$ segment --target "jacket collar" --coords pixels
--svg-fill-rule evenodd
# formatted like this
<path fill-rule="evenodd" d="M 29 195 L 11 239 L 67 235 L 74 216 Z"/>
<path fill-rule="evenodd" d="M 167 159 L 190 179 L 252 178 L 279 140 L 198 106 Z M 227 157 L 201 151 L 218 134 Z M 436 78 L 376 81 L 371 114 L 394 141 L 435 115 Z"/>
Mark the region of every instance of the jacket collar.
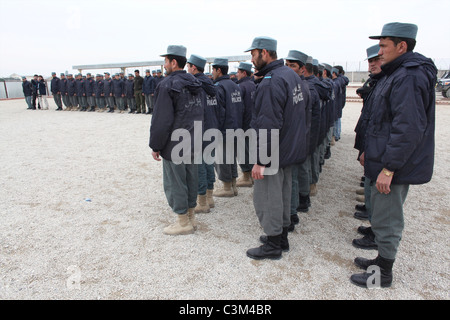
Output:
<path fill-rule="evenodd" d="M 251 80 L 250 76 L 249 76 L 242 78 L 242 79 L 237 81 L 238 84 L 241 83 L 248 81 L 252 81 Z"/>
<path fill-rule="evenodd" d="M 413 53 L 414 52 L 406 52 L 406 53 L 398 57 L 394 60 L 386 64 L 381 66 L 382 71 L 388 76 L 395 72 L 403 63 L 412 57 Z"/>
<path fill-rule="evenodd" d="M 272 61 L 272 62 L 268 64 L 260 70 L 254 75 L 259 76 L 264 76 L 269 72 L 284 65 L 284 61 L 283 59 L 279 59 L 279 60 Z"/>
<path fill-rule="evenodd" d="M 230 79 L 230 77 L 227 73 L 227 75 L 224 75 L 214 80 L 214 83 L 216 83 L 222 80 L 229 79 Z"/>

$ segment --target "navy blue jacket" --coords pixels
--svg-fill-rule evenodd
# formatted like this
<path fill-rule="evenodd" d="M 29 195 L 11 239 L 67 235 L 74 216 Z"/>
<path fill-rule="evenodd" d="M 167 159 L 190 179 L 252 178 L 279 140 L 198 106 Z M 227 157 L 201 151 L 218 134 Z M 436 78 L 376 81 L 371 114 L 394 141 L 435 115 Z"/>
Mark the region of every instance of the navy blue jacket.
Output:
<path fill-rule="evenodd" d="M 314 75 L 304 78 L 308 83 L 310 92 L 311 102 L 311 126 L 310 131 L 309 150 L 309 154 L 312 155 L 316 149 L 318 145 L 320 128 L 321 116 L 321 100 L 318 92 L 315 85 L 315 81 L 316 77 Z"/>
<path fill-rule="evenodd" d="M 98 79 L 100 80 L 96 80 L 95 85 L 95 92 L 96 98 L 100 98 L 104 96 L 104 84 L 103 80 L 102 80 Z"/>
<path fill-rule="evenodd" d="M 371 114 L 366 133 L 365 154 L 364 168 L 366 176 L 375 181 L 383 167 L 394 172 L 392 184 L 421 184 L 429 182 L 432 176 L 434 163 L 435 107 L 435 87 L 437 70 L 432 60 L 414 52 L 407 52 L 391 62 L 382 66 L 385 76 L 379 80 L 370 99 L 371 107 Z"/>
<path fill-rule="evenodd" d="M 333 92 L 332 85 L 326 81 L 323 81 L 323 78 L 316 78 L 315 86 L 318 91 L 321 103 L 321 113 L 318 144 L 319 146 L 325 139 L 330 128 L 329 115 L 329 109 L 332 108 L 332 102 L 333 104 L 332 98 Z"/>
<path fill-rule="evenodd" d="M 172 150 L 181 141 L 171 141 L 172 132 L 177 129 L 187 129 L 191 136 L 191 151 L 194 150 L 194 121 L 198 121 L 203 122 L 203 116 L 204 112 L 201 94 L 202 90 L 202 84 L 192 75 L 183 70 L 179 70 L 170 73 L 158 86 L 155 93 L 155 102 L 150 129 L 149 147 L 155 152 L 160 152 L 161 157 L 172 162 Z M 183 160 L 188 161 L 192 158 L 193 154 L 186 154 L 182 153 Z"/>
<path fill-rule="evenodd" d="M 37 87 L 38 89 L 38 80 L 36 80 L 32 79 L 31 81 L 33 94 L 37 94 L 38 90 Z"/>
<path fill-rule="evenodd" d="M 159 76 L 155 76 L 154 79 L 154 89 L 156 90 L 157 85 L 162 81 L 164 80 L 164 77 L 163 76 L 157 77 Z"/>
<path fill-rule="evenodd" d="M 84 80 L 84 84 L 85 92 L 86 96 L 92 96 L 95 92 L 94 87 L 95 79 L 94 79 L 91 77 Z"/>
<path fill-rule="evenodd" d="M 47 94 L 46 85 L 45 81 L 43 80 L 40 81 L 39 80 L 37 85 L 38 89 L 38 94 L 41 95 L 45 95 Z"/>
<path fill-rule="evenodd" d="M 328 126 L 327 124 L 328 129 L 334 126 L 336 111 L 335 113 L 336 105 L 336 89 L 335 84 L 333 80 L 329 78 L 323 78 L 323 80 L 322 81 L 329 85 L 331 92 L 331 99 L 328 101 L 327 106 L 327 120 Z"/>
<path fill-rule="evenodd" d="M 340 77 L 336 77 L 338 78 L 332 79 L 335 91 L 335 100 L 334 117 L 334 121 L 342 117 L 342 110 L 343 106 L 342 103 L 343 99 L 343 95 L 342 82 Z"/>
<path fill-rule="evenodd" d="M 73 79 L 67 79 L 67 91 L 69 96 L 74 96 L 72 95 L 76 94 L 76 80 L 72 78 Z"/>
<path fill-rule="evenodd" d="M 358 89 L 362 96 L 363 100 L 363 105 L 359 119 L 355 128 L 355 141 L 354 148 L 359 151 L 358 158 L 359 160 L 360 155 L 364 152 L 365 138 L 367 127 L 370 118 L 371 110 L 370 112 L 371 104 L 369 98 L 371 97 L 373 89 L 374 89 L 379 79 L 383 77 L 385 73 L 381 72 L 375 75 L 371 74 L 369 75 L 369 79 L 364 83 L 363 87 Z"/>
<path fill-rule="evenodd" d="M 113 79 L 112 82 L 112 92 L 115 97 L 122 97 L 122 94 L 125 94 L 125 85 L 123 80 L 121 79 Z"/>
<path fill-rule="evenodd" d="M 22 81 L 23 92 L 25 97 L 30 96 L 32 96 L 33 91 L 31 82 L 27 80 L 23 82 Z"/>
<path fill-rule="evenodd" d="M 219 129 L 219 119 L 222 117 L 221 114 L 222 109 L 218 105 L 216 97 L 216 93 L 217 89 L 212 80 L 206 76 L 202 73 L 198 73 L 193 76 L 201 82 L 202 88 L 202 96 L 204 107 L 204 117 L 203 130 L 205 131 L 209 129 Z"/>
<path fill-rule="evenodd" d="M 126 80 L 124 84 L 125 94 L 126 98 L 134 98 L 134 82 L 136 81 L 132 80 L 128 79 L 129 80 Z"/>
<path fill-rule="evenodd" d="M 309 97 L 309 89 L 305 89 L 307 85 L 306 81 L 302 81 L 300 77 L 291 69 L 284 65 L 283 58 L 270 63 L 260 70 L 256 75 L 264 77 L 257 87 L 255 94 L 255 106 L 253 114 L 251 127 L 257 131 L 258 139 L 258 164 L 263 165 L 268 165 L 261 162 L 260 148 L 267 148 L 266 152 L 270 152 L 272 142 L 270 138 L 270 132 L 273 128 L 279 130 L 279 164 L 281 168 L 291 165 L 301 163 L 306 159 L 308 150 L 307 127 L 307 106 L 305 102 L 305 97 Z M 260 129 L 267 129 L 268 133 L 266 145 L 262 145 Z"/>
<path fill-rule="evenodd" d="M 68 82 L 67 78 L 63 78 L 65 79 L 60 79 L 59 86 L 59 90 L 62 95 L 67 95 L 68 90 L 67 87 L 67 80 Z"/>
<path fill-rule="evenodd" d="M 105 97 L 109 97 L 112 92 L 113 94 L 113 89 L 112 78 L 108 78 L 110 79 L 104 79 L 103 81 L 103 85 L 104 93 Z"/>
<path fill-rule="evenodd" d="M 85 96 L 85 91 L 84 80 L 80 79 L 76 79 L 75 81 L 76 95 L 79 97 Z"/>
<path fill-rule="evenodd" d="M 143 88 L 143 93 L 147 95 L 150 94 L 154 94 L 155 86 L 155 78 L 151 76 L 146 76 L 144 77 Z"/>
<path fill-rule="evenodd" d="M 53 77 L 51 81 L 51 90 L 52 94 L 56 94 L 60 93 L 60 79 L 57 77 Z"/>
<path fill-rule="evenodd" d="M 238 85 L 230 79 L 229 75 L 225 75 L 213 80 L 217 90 L 216 96 L 218 105 L 225 111 L 224 116 L 225 114 L 224 120 L 223 118 L 219 119 L 220 123 L 220 129 L 225 135 L 226 129 L 237 129 L 242 128 L 243 123 L 243 119 L 244 107 L 242 100 L 241 91 Z M 220 112 L 223 114 L 223 111 Z"/>
<path fill-rule="evenodd" d="M 241 90 L 244 106 L 243 120 L 243 124 L 242 129 L 245 131 L 250 128 L 253 106 L 254 108 L 254 97 L 256 89 L 256 86 L 254 82 L 250 77 L 245 77 L 237 82 Z"/>

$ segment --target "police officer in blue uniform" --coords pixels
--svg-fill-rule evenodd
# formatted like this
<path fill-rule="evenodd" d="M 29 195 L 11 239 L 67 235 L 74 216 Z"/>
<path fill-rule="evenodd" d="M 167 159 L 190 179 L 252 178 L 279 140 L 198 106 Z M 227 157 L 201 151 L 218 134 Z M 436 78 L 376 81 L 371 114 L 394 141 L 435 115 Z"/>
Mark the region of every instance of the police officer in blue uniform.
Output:
<path fill-rule="evenodd" d="M 117 106 L 120 113 L 123 113 L 125 109 L 124 96 L 125 98 L 125 84 L 121 78 L 120 77 L 119 73 L 116 73 L 114 78 L 112 81 L 113 93 L 115 100 L 115 102 Z"/>
<path fill-rule="evenodd" d="M 107 108 L 109 108 L 108 112 L 110 113 L 114 112 L 114 107 L 115 103 L 113 93 L 113 88 L 112 79 L 109 72 L 104 72 L 105 76 L 103 82 L 103 87 L 106 105 Z"/>
<path fill-rule="evenodd" d="M 80 107 L 79 111 L 86 111 L 87 109 L 87 103 L 85 87 L 83 78 L 81 73 L 78 73 L 76 79 L 75 83 L 76 87 L 76 95 L 78 99 L 78 103 Z"/>
<path fill-rule="evenodd" d="M 143 94 L 145 99 L 145 103 L 147 107 L 146 115 L 147 114 L 151 114 L 153 109 L 154 99 L 155 79 L 151 76 L 149 68 L 148 70 L 147 68 L 143 83 Z"/>
<path fill-rule="evenodd" d="M 76 81 L 71 73 L 66 76 L 68 77 L 67 86 L 67 92 L 69 97 L 70 103 L 69 111 L 74 110 L 77 108 L 78 104 L 78 98 L 76 94 Z"/>
<path fill-rule="evenodd" d="M 96 102 L 95 99 L 95 87 L 94 89 L 95 84 L 95 80 L 92 76 L 90 72 L 86 74 L 86 79 L 84 83 L 86 98 L 87 107 L 90 107 L 89 112 L 91 112 L 95 111 Z"/>
<path fill-rule="evenodd" d="M 67 86 L 67 81 L 68 81 L 64 73 L 60 73 L 60 77 L 59 88 L 61 94 L 63 105 L 64 103 L 65 109 L 63 110 L 68 110 L 68 107 L 69 109 L 71 105 L 70 100 L 68 95 Z"/>
<path fill-rule="evenodd" d="M 203 132 L 210 129 L 219 129 L 220 110 L 216 98 L 216 87 L 211 79 L 210 79 L 204 75 L 204 69 L 207 60 L 203 57 L 198 55 L 192 54 L 187 61 L 188 73 L 192 74 L 195 78 L 201 82 L 202 88 L 202 101 L 204 109 Z M 207 164 L 202 157 L 202 163 L 198 165 L 198 192 L 197 205 L 195 209 L 195 213 L 206 213 L 210 212 L 210 208 L 216 207 L 212 196 L 214 188 L 215 179 L 214 164 Z M 202 150 L 204 150 L 209 144 L 207 141 L 203 141 Z"/>
<path fill-rule="evenodd" d="M 371 224 L 379 254 L 373 260 L 359 257 L 354 260 L 355 264 L 365 270 L 374 265 L 380 287 L 390 287 L 393 280 L 393 268 L 404 226 L 403 205 L 406 199 L 410 185 L 425 184 L 431 180 L 434 166 L 435 126 L 435 88 L 437 69 L 432 60 L 413 51 L 416 44 L 417 24 L 393 22 L 384 25 L 381 34 L 369 38 L 379 40 L 380 49 L 379 53 L 382 64 L 381 68 L 385 75 L 378 82 L 371 96 L 367 101 L 370 105 L 370 118 L 367 128 L 364 149 L 364 173 L 372 182 L 371 198 L 372 214 Z M 371 271 L 350 276 L 350 280 L 358 286 L 373 287 Z"/>
<path fill-rule="evenodd" d="M 63 110 L 62 107 L 62 102 L 60 88 L 60 78 L 57 77 L 55 72 L 52 72 L 52 79 L 50 84 L 51 86 L 50 90 L 53 96 L 53 98 L 57 107 L 56 111 L 60 111 Z"/>
<path fill-rule="evenodd" d="M 129 114 L 136 113 L 136 111 L 137 105 L 135 99 L 135 80 L 133 74 L 128 74 L 128 78 L 126 81 L 124 86 L 125 90 L 125 98 L 130 109 Z"/>
<path fill-rule="evenodd" d="M 191 139 L 191 151 L 194 150 L 194 121 L 202 122 L 204 113 L 201 92 L 201 83 L 192 75 L 183 70 L 186 63 L 186 47 L 177 45 L 170 45 L 167 49 L 167 53 L 163 55 L 165 62 L 164 66 L 168 75 L 157 86 L 155 94 L 155 104 L 151 124 L 149 145 L 152 150 L 152 155 L 155 160 L 163 162 L 163 178 L 164 190 L 169 204 L 177 218 L 175 223 L 165 228 L 164 233 L 170 235 L 183 235 L 193 233 L 197 226 L 195 215 L 198 185 L 198 166 L 192 162 L 196 156 L 194 152 L 179 154 L 177 159 L 172 158 L 172 151 L 179 142 L 171 139 L 172 134 L 175 130 L 183 128 L 188 131 Z"/>
<path fill-rule="evenodd" d="M 285 66 L 283 60 L 277 58 L 277 40 L 267 37 L 256 37 L 247 51 L 251 52 L 253 64 L 258 71 L 255 75 L 261 78 L 255 93 L 255 109 L 253 114 L 251 126 L 256 132 L 258 136 L 258 159 L 252 170 L 252 178 L 254 179 L 253 198 L 256 214 L 266 235 L 261 237 L 262 246 L 247 250 L 247 256 L 254 259 L 278 259 L 282 257 L 282 251 L 289 251 L 288 228 L 291 223 L 290 216 L 292 184 L 292 173 L 291 166 L 303 162 L 306 158 L 308 150 L 307 146 L 306 117 L 307 107 L 304 100 L 304 95 L 310 94 L 303 91 L 300 77 L 291 69 Z M 261 156 L 262 149 L 267 145 L 268 151 L 278 147 L 278 168 L 274 168 L 274 161 L 267 163 Z M 267 138 L 267 143 L 263 145 L 260 138 L 263 133 L 260 129 L 277 130 L 279 134 L 278 145 L 272 141 L 270 131 Z"/>
<path fill-rule="evenodd" d="M 238 85 L 229 78 L 228 71 L 228 59 L 224 58 L 216 58 L 212 64 L 213 70 L 213 81 L 217 88 L 217 95 L 216 93 L 217 102 L 224 112 L 224 118 L 220 128 L 223 135 L 223 147 L 222 151 L 223 155 L 222 163 L 216 163 L 215 166 L 219 179 L 223 185 L 222 189 L 215 190 L 213 195 L 219 197 L 230 197 L 237 196 L 238 192 L 236 184 L 236 180 L 238 176 L 236 158 L 236 140 L 230 141 L 226 138 L 226 129 L 242 129 L 243 121 L 244 108 L 241 95 L 241 91 Z M 227 148 L 234 148 L 234 160 L 231 164 L 226 161 Z"/>

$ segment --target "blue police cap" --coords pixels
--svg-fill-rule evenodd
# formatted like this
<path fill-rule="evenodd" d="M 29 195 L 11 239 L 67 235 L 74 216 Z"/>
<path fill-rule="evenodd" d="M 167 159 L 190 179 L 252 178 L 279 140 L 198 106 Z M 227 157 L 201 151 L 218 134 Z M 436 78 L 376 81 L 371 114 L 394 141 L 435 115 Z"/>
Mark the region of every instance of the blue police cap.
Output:
<path fill-rule="evenodd" d="M 163 57 L 169 55 L 173 55 L 177 56 L 186 57 L 186 51 L 187 51 L 186 47 L 185 47 L 181 45 L 169 45 L 167 49 L 167 53 L 160 56 L 162 56 Z"/>
<path fill-rule="evenodd" d="M 378 52 L 380 51 L 380 47 L 379 44 L 377 44 L 375 45 L 370 47 L 366 49 L 367 55 L 367 60 L 374 58 L 378 56 Z"/>
<path fill-rule="evenodd" d="M 212 66 L 228 66 L 228 59 L 226 58 L 215 58 L 213 62 Z"/>
<path fill-rule="evenodd" d="M 265 49 L 269 51 L 276 51 L 277 49 L 277 40 L 274 39 L 269 37 L 263 36 L 259 36 L 261 37 L 255 37 L 250 48 L 244 51 L 245 52 L 252 51 L 250 50 L 257 49 Z"/>
<path fill-rule="evenodd" d="M 304 64 L 306 64 L 308 57 L 309 56 L 305 54 L 300 51 L 294 50 L 290 50 L 288 54 L 288 57 L 284 58 L 287 60 L 299 61 L 303 63 Z"/>
<path fill-rule="evenodd" d="M 206 64 L 207 60 L 203 57 L 198 55 L 192 54 L 191 55 L 187 62 L 196 66 L 197 67 L 204 68 Z"/>
<path fill-rule="evenodd" d="M 373 39 L 379 39 L 383 37 L 395 37 L 404 38 L 415 39 L 417 34 L 418 29 L 417 25 L 413 24 L 407 23 L 392 22 L 392 23 L 385 24 L 382 29 L 381 35 L 377 36 L 371 36 L 368 38 Z"/>
<path fill-rule="evenodd" d="M 244 70 L 250 72 L 252 72 L 252 64 L 247 62 L 240 62 L 239 67 L 238 65 L 238 69 Z"/>
<path fill-rule="evenodd" d="M 313 59 L 312 64 L 315 66 L 319 66 L 319 62 L 318 59 Z"/>
<path fill-rule="evenodd" d="M 108 72 L 104 72 L 104 74 L 106 74 L 110 75 L 110 73 Z"/>
<path fill-rule="evenodd" d="M 331 73 L 337 73 L 335 74 L 339 75 L 339 70 L 338 69 L 333 67 L 331 70 Z"/>

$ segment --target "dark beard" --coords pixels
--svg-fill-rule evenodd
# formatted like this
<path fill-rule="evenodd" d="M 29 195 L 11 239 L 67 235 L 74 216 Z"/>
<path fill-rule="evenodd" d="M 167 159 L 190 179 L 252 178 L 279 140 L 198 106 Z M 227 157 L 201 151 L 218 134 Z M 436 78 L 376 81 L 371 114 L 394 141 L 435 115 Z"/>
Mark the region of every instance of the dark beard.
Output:
<path fill-rule="evenodd" d="M 263 61 L 262 56 L 262 54 L 260 53 L 257 59 L 254 63 L 254 67 L 259 71 L 263 69 L 267 64 L 267 63 Z"/>

